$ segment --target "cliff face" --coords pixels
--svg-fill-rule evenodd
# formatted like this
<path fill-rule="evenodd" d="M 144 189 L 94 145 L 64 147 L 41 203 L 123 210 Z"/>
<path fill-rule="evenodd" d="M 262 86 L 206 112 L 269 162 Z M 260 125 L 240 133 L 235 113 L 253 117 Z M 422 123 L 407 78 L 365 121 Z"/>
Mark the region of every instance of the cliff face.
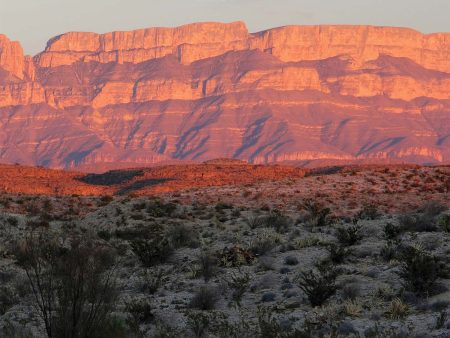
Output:
<path fill-rule="evenodd" d="M 411 29 L 363 26 L 289 26 L 250 34 L 242 22 L 228 24 L 202 23 L 173 28 L 156 28 L 103 34 L 71 32 L 50 39 L 45 50 L 34 57 L 24 56 L 20 44 L 0 35 L 0 160 L 57 167 L 80 167 L 89 169 L 104 166 L 142 165 L 174 160 L 205 160 L 218 157 L 233 157 L 259 163 L 282 161 L 343 160 L 380 159 L 433 163 L 450 161 L 450 33 L 424 35 Z"/>

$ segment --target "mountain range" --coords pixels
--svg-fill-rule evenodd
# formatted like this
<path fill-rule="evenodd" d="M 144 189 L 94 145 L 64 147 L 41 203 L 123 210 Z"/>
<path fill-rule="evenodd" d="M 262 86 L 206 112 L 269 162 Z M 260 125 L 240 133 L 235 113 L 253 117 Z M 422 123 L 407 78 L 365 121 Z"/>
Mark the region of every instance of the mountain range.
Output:
<path fill-rule="evenodd" d="M 25 55 L 20 44 L 0 34 L 0 162 L 90 171 L 142 166 L 181 161 L 199 162 L 217 158 L 233 158 L 255 163 L 290 163 L 313 166 L 321 163 L 400 162 L 435 164 L 450 162 L 450 33 L 425 34 L 406 28 L 363 26 L 287 26 L 250 34 L 243 22 L 227 23 L 196 23 L 174 28 L 154 28 L 102 34 L 79 32 L 69 32 L 50 39 L 44 50 L 33 57 Z"/>

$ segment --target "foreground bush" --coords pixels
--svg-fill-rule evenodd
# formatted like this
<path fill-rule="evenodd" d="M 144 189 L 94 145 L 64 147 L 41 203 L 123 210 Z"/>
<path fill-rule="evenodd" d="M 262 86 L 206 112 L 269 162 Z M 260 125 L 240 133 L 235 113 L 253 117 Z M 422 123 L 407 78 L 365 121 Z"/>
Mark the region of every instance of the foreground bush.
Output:
<path fill-rule="evenodd" d="M 404 280 L 405 287 L 409 290 L 421 294 L 427 294 L 431 292 L 442 270 L 441 264 L 437 258 L 415 247 L 409 246 L 410 247 L 403 248 L 400 257 L 402 264 L 400 275 Z"/>
<path fill-rule="evenodd" d="M 48 337 L 64 337 L 77 338 L 102 337 L 106 331 L 104 327 L 110 327 L 113 321 L 111 316 L 117 296 L 114 277 L 115 257 L 111 250 L 89 241 L 72 239 L 69 247 L 64 247 L 58 243 L 56 239 L 44 233 L 36 234 L 32 233 L 23 242 L 19 243 L 15 253 L 19 264 L 26 272 L 36 306 L 44 323 L 46 332 Z"/>

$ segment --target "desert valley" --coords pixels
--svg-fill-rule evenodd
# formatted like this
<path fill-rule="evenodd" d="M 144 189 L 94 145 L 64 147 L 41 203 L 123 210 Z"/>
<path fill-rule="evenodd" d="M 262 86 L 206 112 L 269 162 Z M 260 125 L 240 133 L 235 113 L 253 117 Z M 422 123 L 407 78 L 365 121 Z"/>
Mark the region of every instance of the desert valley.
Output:
<path fill-rule="evenodd" d="M 44 50 L 32 57 L 25 55 L 20 43 L 0 34 L 0 337 L 5 338 L 135 338 L 317 338 L 450 337 L 450 33 L 424 34 L 409 28 L 343 25 L 287 26 L 250 33 L 244 22 L 220 23 L 193 23 L 175 28 L 153 28 L 105 33 L 69 32 L 50 38 Z"/>

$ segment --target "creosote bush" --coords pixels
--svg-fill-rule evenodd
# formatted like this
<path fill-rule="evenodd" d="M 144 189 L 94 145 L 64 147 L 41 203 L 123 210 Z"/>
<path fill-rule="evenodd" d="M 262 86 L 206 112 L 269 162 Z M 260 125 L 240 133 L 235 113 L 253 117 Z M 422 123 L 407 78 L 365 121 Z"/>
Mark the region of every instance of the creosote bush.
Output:
<path fill-rule="evenodd" d="M 166 233 L 166 235 L 172 247 L 177 248 L 186 247 L 195 248 L 200 245 L 199 238 L 197 231 L 191 227 L 183 224 L 176 224 L 169 227 Z"/>
<path fill-rule="evenodd" d="M 301 205 L 301 208 L 305 210 L 307 213 L 305 220 L 308 225 L 312 227 L 323 227 L 331 224 L 333 221 L 330 208 L 325 208 L 320 204 L 310 199 L 306 199 Z"/>
<path fill-rule="evenodd" d="M 356 217 L 359 219 L 371 220 L 375 220 L 379 218 L 381 215 L 376 205 L 372 204 L 368 205 L 366 205 L 357 213 Z"/>
<path fill-rule="evenodd" d="M 419 207 L 418 213 L 412 213 L 399 216 L 399 221 L 402 228 L 408 231 L 417 232 L 430 232 L 438 230 L 438 217 L 443 211 L 447 210 L 447 206 L 437 201 L 429 201 L 420 208 Z"/>
<path fill-rule="evenodd" d="M 350 226 L 337 228 L 337 237 L 340 243 L 345 246 L 351 246 L 357 243 L 361 240 L 363 236 L 360 233 L 361 226 L 357 225 L 354 225 Z"/>
<path fill-rule="evenodd" d="M 139 324 L 151 322 L 154 318 L 153 307 L 149 300 L 145 299 L 141 299 L 137 300 L 133 300 L 126 304 L 126 310 L 130 315 L 131 327 Z"/>
<path fill-rule="evenodd" d="M 432 291 L 439 276 L 442 272 L 442 267 L 437 257 L 434 256 L 418 248 L 411 246 L 402 248 L 400 258 L 402 265 L 400 275 L 404 280 L 405 287 L 409 290 L 421 294 L 428 294 Z"/>
<path fill-rule="evenodd" d="M 130 243 L 133 251 L 145 267 L 151 267 L 158 264 L 163 263 L 170 257 L 173 252 L 173 249 L 168 239 L 163 236 L 159 236 L 152 239 L 146 239 L 134 240 Z"/>
<path fill-rule="evenodd" d="M 383 231 L 383 235 L 386 240 L 396 240 L 400 234 L 401 234 L 402 230 L 400 227 L 395 225 L 391 223 L 388 223 L 384 226 Z"/>
<path fill-rule="evenodd" d="M 230 289 L 232 290 L 232 298 L 236 305 L 240 306 L 242 298 L 246 291 L 248 290 L 250 282 L 251 279 L 249 273 L 241 274 L 232 273 L 228 278 L 225 278 L 225 281 Z"/>
<path fill-rule="evenodd" d="M 252 215 L 248 216 L 250 217 L 245 218 L 245 222 L 250 228 L 251 229 L 255 229 L 263 226 L 264 224 L 264 218 L 260 216 Z"/>
<path fill-rule="evenodd" d="M 106 327 L 111 327 L 114 321 L 111 314 L 114 309 L 117 295 L 115 283 L 115 255 L 110 249 L 92 241 L 83 239 L 71 238 L 69 246 L 63 246 L 59 240 L 46 232 L 30 233 L 24 241 L 18 243 L 15 253 L 19 265 L 25 270 L 38 312 L 44 323 L 45 329 L 48 337 L 66 337 L 75 338 L 104 337 Z"/>
<path fill-rule="evenodd" d="M 351 250 L 341 245 L 338 245 L 333 243 L 326 247 L 330 255 L 329 257 L 331 261 L 335 264 L 342 264 L 345 260 L 347 256 L 351 253 Z"/>
<path fill-rule="evenodd" d="M 304 291 L 313 307 L 320 306 L 330 297 L 336 292 L 337 288 L 335 283 L 337 275 L 336 270 L 332 266 L 325 264 L 318 264 L 316 271 L 312 270 L 306 272 L 302 272 L 297 278 L 297 283 L 300 288 Z"/>
<path fill-rule="evenodd" d="M 176 204 L 172 203 L 164 203 L 159 200 L 155 200 L 150 202 L 147 206 L 146 211 L 150 216 L 157 217 L 170 217 L 175 212 L 177 208 Z"/>
<path fill-rule="evenodd" d="M 292 222 L 291 218 L 283 214 L 280 210 L 275 209 L 271 211 L 270 211 L 269 215 L 264 218 L 264 223 L 266 227 L 273 227 L 277 233 L 286 233 L 289 229 L 292 223 Z"/>

